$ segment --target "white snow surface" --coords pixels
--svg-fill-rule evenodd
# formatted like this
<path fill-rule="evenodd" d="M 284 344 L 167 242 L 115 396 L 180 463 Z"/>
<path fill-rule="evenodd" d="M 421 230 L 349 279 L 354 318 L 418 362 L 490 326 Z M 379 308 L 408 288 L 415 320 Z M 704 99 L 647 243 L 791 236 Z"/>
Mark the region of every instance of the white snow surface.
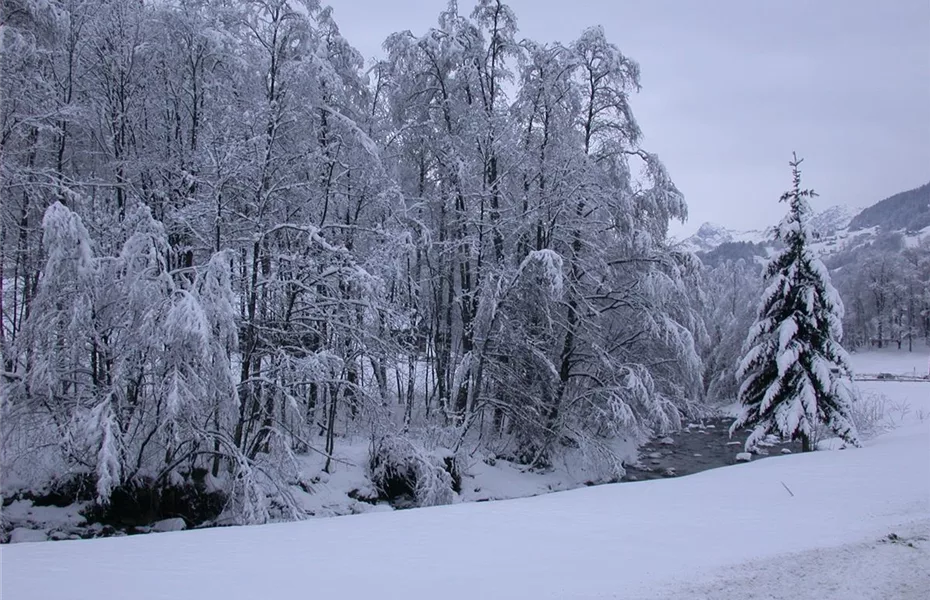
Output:
<path fill-rule="evenodd" d="M 912 351 L 900 350 L 893 348 L 877 349 L 849 354 L 851 362 L 857 375 L 877 375 L 883 373 L 908 376 L 925 376 L 930 375 L 930 348 L 922 343 L 917 343 Z"/>
<path fill-rule="evenodd" d="M 118 538 L 13 545 L 2 548 L 2 595 L 5 600 L 60 598 L 130 598 L 145 599 L 298 597 L 440 599 L 511 598 L 551 598 L 758 597 L 772 586 L 770 597 L 815 598 L 863 598 L 902 597 L 926 584 L 927 570 L 898 567 L 928 564 L 930 545 L 923 539 L 898 549 L 885 547 L 881 540 L 890 534 L 926 538 L 930 524 L 930 420 L 921 422 L 915 415 L 895 431 L 870 441 L 863 449 L 780 456 L 676 479 L 609 485 L 517 500 L 468 504 L 249 527 L 222 528 Z M 836 582 L 836 572 L 848 573 L 863 585 Z M 783 578 L 804 576 L 804 584 L 796 586 Z M 917 398 L 916 403 L 930 409 L 930 397 Z M 851 595 L 834 593 L 847 587 Z"/>

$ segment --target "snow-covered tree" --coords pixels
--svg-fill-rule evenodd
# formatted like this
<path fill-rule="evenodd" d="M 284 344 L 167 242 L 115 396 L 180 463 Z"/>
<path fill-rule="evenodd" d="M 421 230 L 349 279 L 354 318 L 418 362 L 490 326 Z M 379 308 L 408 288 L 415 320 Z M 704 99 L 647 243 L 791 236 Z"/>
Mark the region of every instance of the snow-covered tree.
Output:
<path fill-rule="evenodd" d="M 704 369 L 704 391 L 708 402 L 731 402 L 736 397 L 739 385 L 735 376 L 747 330 L 754 323 L 757 300 L 761 291 L 762 269 L 760 265 L 740 259 L 735 261 L 728 260 L 704 271 L 701 304 L 707 329 L 707 338 L 701 346 Z"/>
<path fill-rule="evenodd" d="M 835 257 L 830 264 L 836 286 L 848 306 L 844 323 L 847 345 L 884 346 L 894 344 L 899 348 L 914 349 L 914 340 L 928 335 L 928 290 L 930 285 L 930 244 L 927 240 L 910 246 L 906 245 L 900 233 L 880 235 L 871 243 Z"/>
<path fill-rule="evenodd" d="M 646 152 L 629 100 L 639 88 L 639 66 L 593 27 L 569 45 L 519 41 L 516 16 L 503 0 L 481 0 L 466 14 L 451 0 L 432 30 L 390 35 L 385 59 L 366 72 L 364 59 L 341 34 L 331 10 L 315 0 L 169 0 L 131 4 L 102 0 L 17 0 L 5 23 L 0 116 L 0 394 L 11 417 L 0 420 L 4 439 L 15 429 L 20 467 L 34 473 L 32 447 L 48 448 L 58 471 L 94 477 L 100 501 L 124 496 L 125 489 L 188 485 L 207 471 L 239 521 L 263 520 L 280 507 L 293 473 L 293 453 L 316 449 L 331 459 L 344 435 L 408 436 L 413 448 L 435 432 L 437 450 L 487 448 L 541 465 L 576 449 L 619 467 L 606 450 L 615 437 L 674 428 L 699 392 L 700 363 L 692 334 L 701 327 L 691 302 L 696 264 L 667 244 L 668 221 L 686 217 L 684 200 L 656 156 Z"/>
<path fill-rule="evenodd" d="M 766 284 L 756 322 L 750 329 L 737 375 L 742 381 L 738 397 L 743 409 L 729 431 L 746 426 L 754 428 L 746 443 L 746 449 L 751 450 L 770 433 L 786 438 L 801 440 L 804 452 L 812 450 L 812 436 L 818 424 L 823 423 L 849 444 L 858 445 L 858 434 L 850 416 L 850 406 L 854 399 L 851 389 L 851 369 L 847 354 L 841 345 L 843 302 L 831 284 L 828 272 L 811 248 L 810 213 L 808 199 L 815 195 L 812 190 L 801 189 L 800 159 L 795 156 L 790 164 L 793 171 L 793 187 L 780 198 L 789 204 L 789 214 L 779 227 L 778 237 L 785 245 L 784 250 L 768 264 L 765 275 Z"/>
<path fill-rule="evenodd" d="M 645 152 L 629 100 L 639 87 L 639 66 L 608 41 L 602 28 L 589 28 L 571 45 L 515 42 L 516 18 L 504 3 L 487 0 L 466 18 L 452 1 L 427 35 L 395 34 L 385 44 L 386 109 L 400 128 L 394 137 L 395 177 L 405 198 L 415 252 L 408 263 L 411 303 L 422 317 L 426 357 L 441 413 L 450 425 L 463 428 L 456 436 L 490 436 L 511 442 L 507 452 L 526 462 L 544 464 L 569 448 L 605 448 L 613 435 L 674 429 L 696 390 L 700 369 L 691 333 L 695 315 L 687 310 L 688 276 L 693 266 L 664 243 L 669 221 L 686 217 L 684 201 L 656 156 Z M 555 295 L 550 284 L 557 279 L 562 283 Z"/>

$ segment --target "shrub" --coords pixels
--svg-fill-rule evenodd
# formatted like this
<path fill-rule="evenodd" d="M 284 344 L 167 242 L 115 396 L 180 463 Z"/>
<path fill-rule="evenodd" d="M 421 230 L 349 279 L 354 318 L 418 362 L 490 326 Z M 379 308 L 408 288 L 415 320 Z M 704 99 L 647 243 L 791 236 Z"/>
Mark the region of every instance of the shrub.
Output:
<path fill-rule="evenodd" d="M 226 506 L 226 497 L 222 492 L 208 490 L 202 478 L 186 478 L 183 482 L 159 485 L 150 479 L 144 478 L 137 481 L 122 484 L 114 488 L 107 504 L 95 503 L 85 509 L 84 514 L 88 521 L 119 527 L 129 527 L 144 526 L 163 519 L 181 517 L 191 527 L 216 519 Z"/>
<path fill-rule="evenodd" d="M 93 501 L 97 495 L 96 488 L 96 478 L 92 473 L 78 472 L 57 478 L 44 490 L 31 495 L 34 504 L 38 506 L 50 506 L 65 507 L 78 502 Z"/>
<path fill-rule="evenodd" d="M 855 425 L 861 440 L 867 440 L 895 429 L 909 412 L 911 408 L 905 403 L 892 403 L 883 395 L 871 392 L 856 395 L 854 400 L 850 405 L 850 418 Z M 817 443 L 830 437 L 829 428 L 823 424 L 819 424 L 811 438 Z"/>
<path fill-rule="evenodd" d="M 371 479 L 379 494 L 379 498 L 390 502 L 398 507 L 442 505 L 451 503 L 455 492 L 460 491 L 461 483 L 460 460 L 452 453 L 447 451 L 429 452 L 408 439 L 397 436 L 387 436 L 380 439 L 372 448 L 369 465 Z"/>

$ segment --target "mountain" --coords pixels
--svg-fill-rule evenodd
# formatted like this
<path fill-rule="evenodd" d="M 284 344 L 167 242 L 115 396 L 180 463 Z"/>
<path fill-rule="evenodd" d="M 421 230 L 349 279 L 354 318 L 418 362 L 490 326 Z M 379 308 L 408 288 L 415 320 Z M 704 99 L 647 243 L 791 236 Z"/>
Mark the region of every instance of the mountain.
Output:
<path fill-rule="evenodd" d="M 886 232 L 901 230 L 916 232 L 930 226 L 930 181 L 920 187 L 893 195 L 861 211 L 849 224 L 849 231 L 855 231 L 872 227 L 877 227 Z"/>
<path fill-rule="evenodd" d="M 755 263 L 761 267 L 767 262 L 774 242 L 764 243 L 740 242 L 725 242 L 708 251 L 697 253 L 704 265 L 711 268 L 728 261 L 736 261 L 743 260 L 748 263 Z"/>
<path fill-rule="evenodd" d="M 811 226 L 815 234 L 814 247 L 822 258 L 851 253 L 858 248 L 874 245 L 895 237 L 901 240 L 887 243 L 914 245 L 922 238 L 930 236 L 930 183 L 915 189 L 897 194 L 863 210 L 841 205 L 833 206 L 812 215 Z M 710 223 L 703 223 L 696 233 L 681 242 L 682 248 L 698 255 L 706 265 L 712 266 L 728 260 L 744 260 L 763 264 L 779 245 L 774 241 L 775 229 L 741 231 Z"/>
<path fill-rule="evenodd" d="M 683 248 L 696 253 L 706 253 L 724 244 L 743 242 L 758 244 L 766 243 L 774 238 L 774 229 L 741 231 L 731 229 L 709 222 L 704 222 L 696 233 L 682 242 Z"/>
<path fill-rule="evenodd" d="M 714 223 L 705 222 L 695 234 L 681 242 L 685 249 L 697 253 L 707 253 L 725 244 L 747 243 L 751 246 L 764 246 L 772 244 L 775 234 L 775 227 L 770 227 L 763 230 L 754 230 L 742 231 L 730 229 Z M 817 213 L 812 217 L 811 226 L 819 238 L 824 238 L 835 235 L 839 231 L 846 229 L 859 210 L 848 206 L 838 205 Z"/>
<path fill-rule="evenodd" d="M 852 220 L 860 213 L 860 209 L 851 207 L 846 205 L 836 205 L 814 215 L 811 220 L 811 228 L 821 237 L 825 237 L 833 235 L 839 231 L 848 228 Z"/>

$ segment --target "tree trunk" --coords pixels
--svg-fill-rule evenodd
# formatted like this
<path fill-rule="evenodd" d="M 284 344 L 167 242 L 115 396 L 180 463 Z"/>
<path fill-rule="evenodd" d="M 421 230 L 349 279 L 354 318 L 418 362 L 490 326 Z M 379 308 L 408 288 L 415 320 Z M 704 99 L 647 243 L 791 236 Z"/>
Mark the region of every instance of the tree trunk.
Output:
<path fill-rule="evenodd" d="M 802 446 L 802 452 L 809 452 L 813 451 L 812 440 L 808 435 L 802 433 L 798 436 L 801 438 Z"/>

